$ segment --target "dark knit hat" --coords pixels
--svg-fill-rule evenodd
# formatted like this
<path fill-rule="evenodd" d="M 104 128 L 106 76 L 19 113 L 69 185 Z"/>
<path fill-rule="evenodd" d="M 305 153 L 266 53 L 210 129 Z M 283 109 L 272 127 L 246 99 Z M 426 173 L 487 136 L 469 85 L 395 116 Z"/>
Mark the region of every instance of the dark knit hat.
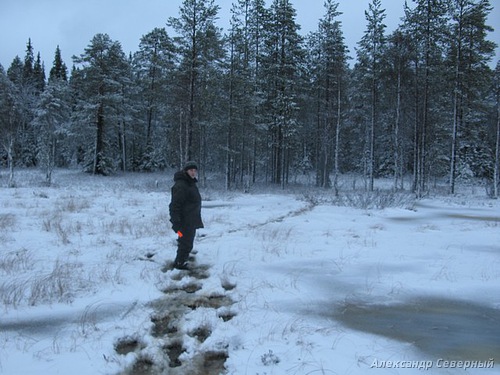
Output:
<path fill-rule="evenodd" d="M 183 170 L 186 171 L 190 169 L 198 169 L 197 163 L 193 161 L 189 161 L 184 164 Z"/>

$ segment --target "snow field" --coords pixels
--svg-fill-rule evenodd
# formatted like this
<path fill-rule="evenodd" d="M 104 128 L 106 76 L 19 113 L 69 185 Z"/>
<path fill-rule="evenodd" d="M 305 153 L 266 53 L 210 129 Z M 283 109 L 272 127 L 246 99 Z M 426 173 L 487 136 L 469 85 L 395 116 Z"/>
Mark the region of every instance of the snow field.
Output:
<path fill-rule="evenodd" d="M 167 267 L 175 253 L 175 235 L 168 224 L 169 176 L 136 175 L 101 178 L 72 173 L 61 177 L 56 187 L 26 186 L 2 190 L 0 197 L 0 299 L 2 311 L 0 319 L 0 374 L 127 374 L 131 373 L 202 374 L 200 367 L 217 372 L 223 362 L 228 374 L 395 374 L 422 373 L 420 368 L 373 367 L 381 361 L 406 361 L 417 364 L 432 361 L 431 373 L 445 374 L 464 373 L 464 368 L 438 368 L 438 359 L 489 361 L 492 349 L 500 348 L 499 339 L 489 337 L 480 318 L 465 315 L 464 322 L 471 325 L 470 340 L 477 348 L 486 347 L 469 358 L 461 336 L 452 336 L 431 313 L 450 320 L 463 318 L 453 312 L 454 307 L 481 311 L 490 319 L 493 333 L 500 320 L 500 217 L 499 203 L 485 199 L 429 199 L 417 202 L 413 210 L 395 207 L 377 210 L 343 207 L 302 199 L 298 194 L 227 194 L 201 190 L 204 199 L 202 213 L 206 228 L 198 232 L 192 271 L 175 271 Z M 413 310 L 430 317 L 419 325 L 410 317 Z M 467 373 L 487 374 L 499 369 L 491 369 L 467 369 Z M 386 317 L 391 317 L 394 328 L 382 329 Z M 426 335 L 442 345 L 428 345 Z M 381 318 L 378 328 L 369 323 Z M 383 309 L 393 307 L 394 317 Z"/>

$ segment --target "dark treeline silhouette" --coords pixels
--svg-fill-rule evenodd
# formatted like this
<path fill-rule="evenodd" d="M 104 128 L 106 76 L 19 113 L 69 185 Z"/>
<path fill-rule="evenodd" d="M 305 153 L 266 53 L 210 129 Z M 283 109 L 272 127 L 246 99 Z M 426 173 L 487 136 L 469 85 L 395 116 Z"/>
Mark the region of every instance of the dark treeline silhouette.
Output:
<path fill-rule="evenodd" d="M 95 35 L 80 55 L 74 56 L 70 72 L 57 46 L 49 77 L 45 76 L 44 63 L 29 39 L 24 60 L 16 56 L 7 70 L 0 66 L 0 116 L 1 164 L 10 171 L 9 180 L 12 185 L 15 166 L 44 168 L 49 184 L 54 167 L 79 167 L 91 173 L 105 175 L 118 171 L 154 171 L 181 165 L 184 161 L 194 159 L 199 162 L 202 184 L 208 171 L 224 176 L 226 189 L 244 187 L 259 181 L 282 186 L 300 180 L 338 192 L 340 175 L 353 172 L 364 176 L 366 190 L 373 191 L 376 177 L 392 177 L 394 189 L 403 189 L 403 176 L 411 176 L 411 189 L 419 197 L 425 194 L 433 180 L 446 178 L 450 193 L 454 193 L 456 181 L 478 177 L 487 181 L 492 196 L 498 197 L 500 121 L 500 65 L 490 68 L 496 45 L 486 38 L 492 28 L 485 23 L 492 9 L 489 0 L 414 0 L 405 5 L 405 15 L 396 29 L 388 35 L 384 21 L 386 14 L 379 0 L 372 0 L 366 12 L 365 32 L 354 51 L 349 51 L 344 40 L 337 1 L 327 0 L 316 31 L 306 35 L 301 34 L 292 0 L 273 0 L 268 7 L 264 0 L 234 0 L 229 30 L 224 31 L 216 25 L 219 7 L 213 0 L 184 0 L 178 16 L 165 20 L 176 35 L 169 35 L 164 27 L 155 28 L 141 38 L 137 52 L 126 56 L 119 42 L 104 34 Z"/>

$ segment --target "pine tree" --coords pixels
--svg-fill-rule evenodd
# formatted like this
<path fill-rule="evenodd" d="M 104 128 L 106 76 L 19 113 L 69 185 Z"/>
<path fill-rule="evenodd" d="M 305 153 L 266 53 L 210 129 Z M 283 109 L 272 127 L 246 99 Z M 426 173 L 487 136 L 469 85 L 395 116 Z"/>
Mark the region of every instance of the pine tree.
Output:
<path fill-rule="evenodd" d="M 384 50 L 386 42 L 385 33 L 386 25 L 383 23 L 386 16 L 385 9 L 381 9 L 381 0 L 373 0 L 369 5 L 369 10 L 364 12 L 367 22 L 367 28 L 359 44 L 359 48 L 357 52 L 358 62 L 356 67 L 360 75 L 361 91 L 366 92 L 366 99 L 369 105 L 365 114 L 366 121 L 365 168 L 366 173 L 368 176 L 368 190 L 372 192 L 374 188 L 375 166 L 376 131 L 380 131 L 380 120 L 381 116 L 380 101 L 381 90 L 383 89 L 382 84 L 381 73 L 384 69 Z"/>
<path fill-rule="evenodd" d="M 497 62 L 496 67 L 494 74 L 493 81 L 493 93 L 495 105 L 495 114 L 494 118 L 495 120 L 494 135 L 495 143 L 493 150 L 494 150 L 494 156 L 492 176 L 492 194 L 493 198 L 499 198 L 500 174 L 500 62 Z"/>
<path fill-rule="evenodd" d="M 410 65 L 410 38 L 402 29 L 397 29 L 389 37 L 386 51 L 387 69 L 387 87 L 384 96 L 387 108 L 387 113 L 386 117 L 391 127 L 392 134 L 390 148 L 392 151 L 392 164 L 389 155 L 387 164 L 393 166 L 387 167 L 393 170 L 393 190 L 403 189 L 403 178 L 405 171 L 405 162 L 408 158 L 408 154 L 407 145 L 411 145 L 410 129 L 407 125 L 408 111 L 408 105 L 411 101 L 411 91 L 412 73 Z"/>
<path fill-rule="evenodd" d="M 338 194 L 338 188 L 337 184 L 339 172 L 340 132 L 342 119 L 345 115 L 343 111 L 345 100 L 347 65 L 347 48 L 344 43 L 343 35 L 338 18 L 341 14 L 337 9 L 339 4 L 331 0 L 326 0 L 325 5 L 326 14 L 319 22 L 318 31 L 312 34 L 309 39 L 310 43 L 310 62 L 313 81 L 312 96 L 317 98 L 315 106 L 317 108 L 316 119 L 317 124 L 315 145 L 316 179 L 316 185 L 323 187 L 330 187 L 330 171 L 334 170 L 334 186 Z"/>
<path fill-rule="evenodd" d="M 17 138 L 20 125 L 20 121 L 21 117 L 16 87 L 8 77 L 1 65 L 0 66 L 0 142 L 6 154 L 7 164 L 9 171 L 8 187 L 14 187 L 14 146 Z"/>
<path fill-rule="evenodd" d="M 165 166 L 167 149 L 176 146 L 168 141 L 166 124 L 169 106 L 174 105 L 170 99 L 174 84 L 173 80 L 175 52 L 173 42 L 164 28 L 156 28 L 142 37 L 139 46 L 139 51 L 134 54 L 133 63 L 136 86 L 138 90 L 136 98 L 138 115 L 136 123 L 141 124 L 142 128 L 137 128 L 134 132 L 134 145 L 133 154 L 134 166 L 140 170 L 156 170 Z"/>
<path fill-rule="evenodd" d="M 483 105 L 483 97 L 482 93 L 489 85 L 489 68 L 487 64 L 491 59 L 494 53 L 494 44 L 486 40 L 486 32 L 493 29 L 486 25 L 487 14 L 492 11 L 488 0 L 453 0 L 451 6 L 451 20 L 450 49 L 448 53 L 448 63 L 454 75 L 450 79 L 453 84 L 453 116 L 451 134 L 451 144 L 449 188 L 451 195 L 455 193 L 458 163 L 462 164 L 476 174 L 480 173 L 474 165 L 482 164 L 480 155 L 486 140 L 480 134 L 485 133 L 483 120 L 479 117 L 471 114 L 478 112 L 473 109 L 480 109 Z M 462 138 L 466 142 L 459 142 Z"/>
<path fill-rule="evenodd" d="M 250 0 L 245 0 L 233 5 L 230 30 L 228 40 L 230 52 L 229 53 L 229 74 L 228 78 L 229 84 L 228 115 L 225 150 L 226 155 L 225 170 L 225 187 L 228 191 L 235 182 L 236 168 L 236 163 L 235 159 L 238 152 L 235 148 L 237 132 L 236 126 L 244 121 L 244 117 L 241 110 L 241 105 L 245 106 L 246 102 L 241 100 L 240 94 L 243 86 L 250 81 L 246 80 L 245 74 L 248 68 L 248 48 L 246 36 L 249 4 Z"/>
<path fill-rule="evenodd" d="M 93 126 L 95 131 L 94 136 L 89 139 L 93 141 L 90 145 L 87 139 L 81 139 L 88 144 L 82 146 L 86 153 L 86 170 L 96 174 L 107 175 L 116 169 L 117 165 L 121 161 L 122 169 L 125 169 L 124 146 L 123 148 L 125 134 L 123 130 L 124 122 L 125 87 L 130 85 L 130 66 L 123 52 L 119 42 L 112 41 L 107 34 L 96 34 L 83 54 L 73 59 L 81 68 L 73 70 L 72 85 L 78 99 L 78 109 L 80 117 L 76 124 L 81 127 Z"/>
<path fill-rule="evenodd" d="M 16 56 L 13 60 L 7 71 L 7 76 L 12 83 L 17 86 L 20 87 L 23 81 L 23 63 L 19 56 Z"/>
<path fill-rule="evenodd" d="M 222 137 L 222 124 L 226 119 L 227 107 L 225 99 L 227 95 L 224 83 L 223 62 L 225 59 L 225 51 L 223 47 L 223 40 L 220 29 L 216 27 L 212 24 L 206 31 L 201 40 L 201 57 L 199 75 L 200 86 L 199 117 L 199 134 L 197 146 L 198 146 L 200 164 L 206 167 L 201 169 L 198 176 L 203 185 L 205 182 L 205 172 L 211 170 L 211 166 L 217 164 L 221 165 L 221 159 L 217 157 L 213 150 L 220 149 Z"/>
<path fill-rule="evenodd" d="M 0 65 L 1 86 L 0 95 L 0 121 L 1 123 L 0 128 L 2 145 L 6 154 L 7 165 L 9 169 L 9 178 L 8 187 L 14 186 L 14 167 L 16 163 L 16 156 L 15 149 L 20 137 L 19 135 L 22 124 L 21 105 L 21 97 L 20 93 L 23 82 L 23 61 L 16 55 L 6 73 Z"/>
<path fill-rule="evenodd" d="M 296 143 L 295 137 L 298 125 L 298 94 L 302 77 L 299 68 L 303 66 L 305 54 L 303 48 L 303 39 L 298 33 L 300 26 L 295 22 L 296 12 L 289 0 L 274 0 L 271 6 L 271 21 L 269 25 L 269 32 L 266 36 L 264 74 L 267 81 L 265 105 L 268 112 L 269 133 L 271 182 L 279 184 L 283 187 L 288 183 L 290 168 L 293 162 Z"/>
<path fill-rule="evenodd" d="M 263 44 L 265 30 L 269 21 L 269 12 L 265 7 L 264 0 L 239 0 L 233 6 L 232 11 L 231 26 L 228 37 L 229 59 L 228 89 L 229 95 L 228 101 L 229 105 L 228 125 L 226 135 L 226 188 L 228 189 L 235 183 L 247 185 L 255 182 L 257 169 L 257 151 L 262 138 L 261 133 L 262 110 L 260 106 L 263 88 L 263 82 L 261 66 L 264 51 Z"/>
<path fill-rule="evenodd" d="M 438 162 L 444 159 L 444 151 L 441 140 L 444 136 L 441 124 L 445 122 L 445 105 L 442 93 L 445 84 L 446 70 L 443 66 L 443 60 L 445 37 L 448 30 L 447 25 L 446 0 L 413 0 L 417 5 L 412 9 L 405 7 L 405 32 L 411 36 L 412 55 L 414 75 L 414 142 L 413 161 L 413 189 L 417 197 L 422 197 L 426 193 L 432 165 L 435 174 L 440 173 L 443 166 Z"/>
<path fill-rule="evenodd" d="M 200 139 L 202 115 L 201 108 L 203 99 L 201 95 L 201 70 L 203 65 L 209 64 L 215 60 L 216 55 L 212 54 L 206 43 L 212 37 L 218 39 L 217 30 L 215 23 L 219 7 L 215 5 L 213 0 L 184 0 L 180 9 L 180 16 L 176 18 L 170 17 L 166 25 L 172 26 L 179 36 L 174 39 L 182 59 L 179 72 L 179 83 L 185 87 L 186 97 L 179 101 L 181 107 L 177 109 L 181 120 L 179 135 L 184 136 L 180 144 L 179 157 L 179 164 L 200 155 L 200 149 L 196 154 L 195 145 L 202 143 Z M 221 46 L 214 46 L 212 42 L 220 43 L 220 40 L 210 41 L 209 45 L 217 49 Z M 198 131 L 196 141 L 194 131 Z"/>

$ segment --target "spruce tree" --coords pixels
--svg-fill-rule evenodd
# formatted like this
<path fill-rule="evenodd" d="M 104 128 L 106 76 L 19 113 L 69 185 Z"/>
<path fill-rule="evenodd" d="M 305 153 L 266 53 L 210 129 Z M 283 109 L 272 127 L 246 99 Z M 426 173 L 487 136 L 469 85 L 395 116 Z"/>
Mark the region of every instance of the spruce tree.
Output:
<path fill-rule="evenodd" d="M 29 38 L 26 48 L 26 53 L 22 73 L 22 79 L 16 84 L 18 93 L 21 118 L 21 130 L 16 147 L 20 162 L 27 167 L 32 167 L 37 166 L 37 156 L 38 148 L 35 130 L 32 125 L 32 121 L 34 117 L 34 110 L 37 105 L 38 95 L 40 94 L 44 78 L 40 58 L 35 63 L 33 46 Z M 35 66 L 37 70 L 35 75 Z"/>
<path fill-rule="evenodd" d="M 35 118 L 33 122 L 34 126 L 37 131 L 39 148 L 38 159 L 45 170 L 46 182 L 49 186 L 52 181 L 52 173 L 58 161 L 63 163 L 64 157 L 61 152 L 65 142 L 70 133 L 69 128 L 69 121 L 71 113 L 69 98 L 69 87 L 66 81 L 53 79 L 49 83 L 44 91 L 40 96 L 36 112 Z"/>
<path fill-rule="evenodd" d="M 41 59 L 40 53 L 38 53 L 33 68 L 33 83 L 35 88 L 37 92 L 37 94 L 42 93 L 45 88 L 46 81 L 45 70 L 44 65 Z"/>
<path fill-rule="evenodd" d="M 58 80 L 67 81 L 68 79 L 68 71 L 66 66 L 62 59 L 61 54 L 61 52 L 59 46 L 57 46 L 54 59 L 52 68 L 50 69 L 49 78 L 49 82 L 54 80 Z"/>
<path fill-rule="evenodd" d="M 23 83 L 26 84 L 32 85 L 33 83 L 34 69 L 34 62 L 35 64 L 33 45 L 32 47 L 31 39 L 28 39 L 24 61 L 23 72 Z"/>

